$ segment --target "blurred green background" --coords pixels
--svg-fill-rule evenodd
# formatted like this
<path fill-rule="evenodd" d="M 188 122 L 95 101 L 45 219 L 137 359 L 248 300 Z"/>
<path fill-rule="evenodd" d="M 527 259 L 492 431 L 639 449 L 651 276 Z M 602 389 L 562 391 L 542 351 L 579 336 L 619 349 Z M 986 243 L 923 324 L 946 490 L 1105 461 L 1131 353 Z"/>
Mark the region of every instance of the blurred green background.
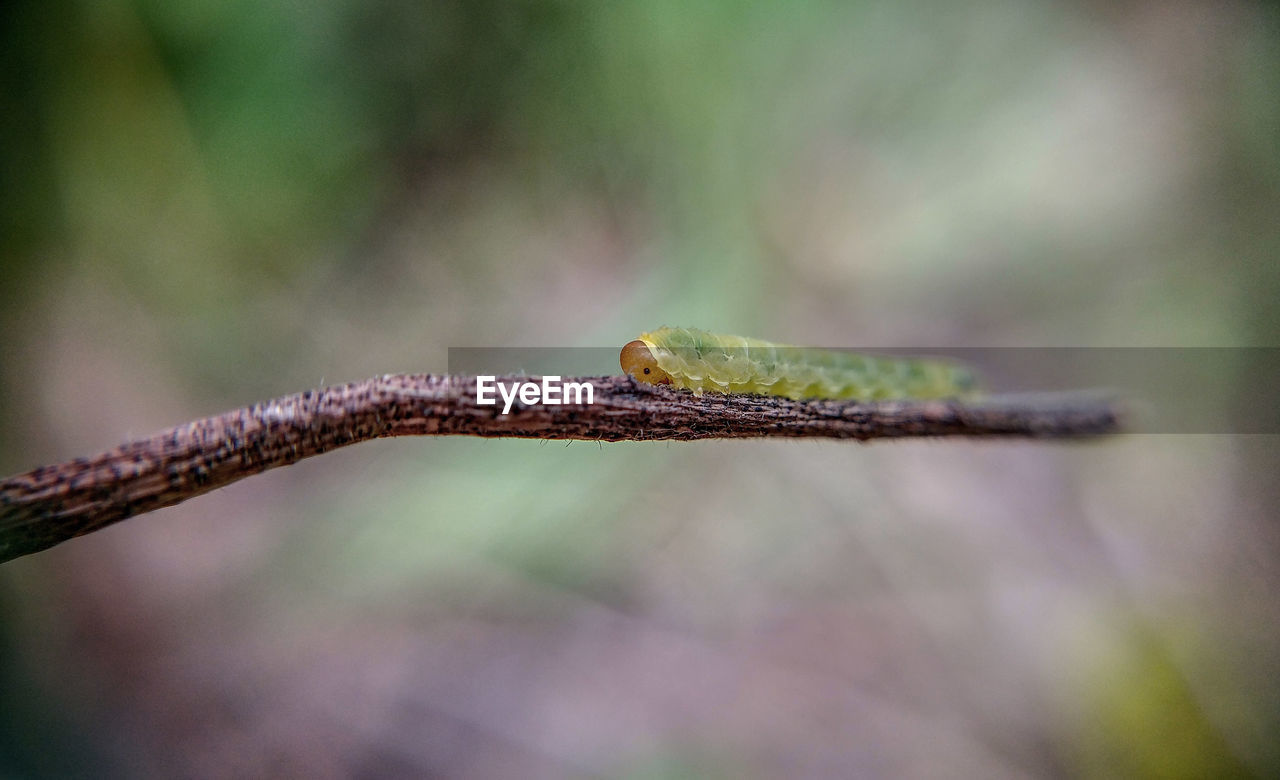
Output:
<path fill-rule="evenodd" d="M 327 0 L 312 3 L 54 0 L 1 6 L 0 473 L 15 473 L 275 395 L 382 373 L 445 370 L 448 346 L 614 346 L 665 323 L 808 344 L 877 346 L 1276 346 L 1280 283 L 1280 16 L 1272 4 L 1173 2 L 769 3 Z M 79 776 L 1215 776 L 1280 774 L 1280 547 L 1277 437 L 1150 435 L 1089 444 L 740 442 L 608 445 L 420 439 L 372 443 L 285 468 L 0 567 L 0 775 Z"/>

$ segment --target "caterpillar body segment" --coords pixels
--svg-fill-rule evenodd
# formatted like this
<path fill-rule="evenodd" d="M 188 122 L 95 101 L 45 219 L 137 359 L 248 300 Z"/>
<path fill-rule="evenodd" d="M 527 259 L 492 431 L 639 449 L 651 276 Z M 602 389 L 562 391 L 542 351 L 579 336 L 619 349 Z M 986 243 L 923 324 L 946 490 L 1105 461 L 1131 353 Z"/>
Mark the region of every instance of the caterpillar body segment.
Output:
<path fill-rule="evenodd" d="M 976 375 L 966 366 L 946 360 L 895 358 L 800 347 L 688 328 L 662 328 L 644 334 L 624 347 L 619 359 L 624 372 L 645 383 L 673 385 L 700 394 L 707 391 L 775 395 L 793 399 L 816 398 L 866 400 L 963 398 L 976 394 Z"/>

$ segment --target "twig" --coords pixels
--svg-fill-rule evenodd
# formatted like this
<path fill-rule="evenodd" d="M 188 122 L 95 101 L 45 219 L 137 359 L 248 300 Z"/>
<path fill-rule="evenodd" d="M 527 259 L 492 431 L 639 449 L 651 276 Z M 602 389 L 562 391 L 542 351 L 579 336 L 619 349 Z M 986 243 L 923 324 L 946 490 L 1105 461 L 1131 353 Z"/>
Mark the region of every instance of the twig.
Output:
<path fill-rule="evenodd" d="M 622 441 L 776 437 L 819 437 L 854 439 L 936 436 L 1083 437 L 1119 431 L 1119 410 L 1113 401 L 1090 395 L 994 397 L 976 402 L 938 401 L 853 402 L 792 400 L 750 395 L 703 395 L 635 382 L 628 377 L 591 377 L 564 381 L 590 382 L 594 388 L 592 405 L 526 405 L 516 401 L 509 414 L 500 414 L 502 406 L 477 406 L 474 376 L 391 375 L 284 397 L 183 425 L 95 456 L 44 467 L 0 481 L 0 562 L 41 550 L 141 513 L 172 505 L 254 474 L 343 446 L 380 437 L 411 435 L 447 435 Z M 531 377 L 503 377 L 506 384 Z"/>

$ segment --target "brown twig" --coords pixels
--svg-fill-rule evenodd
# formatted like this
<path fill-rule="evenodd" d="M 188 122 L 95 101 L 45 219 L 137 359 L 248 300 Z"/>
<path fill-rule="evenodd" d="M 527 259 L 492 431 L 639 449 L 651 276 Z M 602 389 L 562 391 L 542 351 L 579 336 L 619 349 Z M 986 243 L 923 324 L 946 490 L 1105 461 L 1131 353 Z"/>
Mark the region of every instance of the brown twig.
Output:
<path fill-rule="evenodd" d="M 0 481 L 0 562 L 38 551 L 138 514 L 172 505 L 263 471 L 367 439 L 406 435 L 456 435 L 609 441 L 684 440 L 711 438 L 806 437 L 858 439 L 934 436 L 1082 437 L 1119 431 L 1119 413 L 1115 403 L 1095 395 L 996 397 L 969 403 L 954 401 L 900 401 L 886 402 L 796 401 L 764 396 L 705 394 L 699 397 L 685 391 L 638 383 L 627 377 L 595 377 L 566 380 L 592 383 L 594 403 L 577 405 L 514 405 L 509 414 L 501 414 L 501 406 L 478 406 L 474 376 L 391 375 L 284 397 L 183 425 L 95 456 L 43 467 Z M 505 377 L 506 383 L 530 377 Z"/>

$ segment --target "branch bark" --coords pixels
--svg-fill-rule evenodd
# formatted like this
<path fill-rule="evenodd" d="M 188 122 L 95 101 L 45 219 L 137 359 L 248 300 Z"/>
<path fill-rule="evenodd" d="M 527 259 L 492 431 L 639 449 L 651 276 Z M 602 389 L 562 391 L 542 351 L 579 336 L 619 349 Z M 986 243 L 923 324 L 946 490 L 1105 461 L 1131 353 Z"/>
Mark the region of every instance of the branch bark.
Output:
<path fill-rule="evenodd" d="M 454 435 L 607 441 L 684 440 L 715 438 L 813 437 L 853 439 L 954 436 L 1059 438 L 1092 436 L 1120 431 L 1120 412 L 1115 402 L 1096 395 L 1076 394 L 995 397 L 974 401 L 899 401 L 867 403 L 823 400 L 803 401 L 748 395 L 694 394 L 619 377 L 564 378 L 593 385 L 594 404 L 553 406 L 515 403 L 509 414 L 501 414 L 501 406 L 477 406 L 475 376 L 390 375 L 291 395 L 179 426 L 100 454 L 43 467 L 0 481 L 0 562 L 33 553 L 138 514 L 171 505 L 278 466 L 369 439 L 407 435 Z M 506 384 L 531 377 L 502 377 Z"/>

